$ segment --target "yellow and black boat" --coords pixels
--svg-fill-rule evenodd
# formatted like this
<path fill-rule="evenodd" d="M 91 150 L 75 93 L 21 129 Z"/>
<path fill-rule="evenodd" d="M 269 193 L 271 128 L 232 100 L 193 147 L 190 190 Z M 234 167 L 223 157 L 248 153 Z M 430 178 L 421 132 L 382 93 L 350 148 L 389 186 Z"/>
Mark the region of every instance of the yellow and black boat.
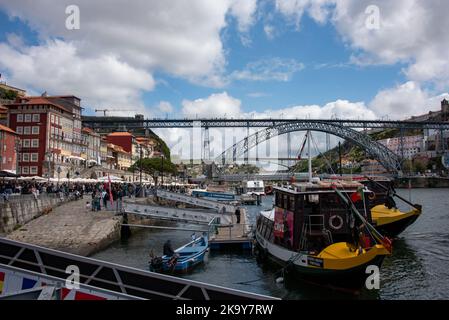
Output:
<path fill-rule="evenodd" d="M 371 212 L 373 226 L 381 233 L 392 238 L 396 237 L 408 227 L 415 222 L 422 212 L 422 206 L 418 204 L 414 204 L 398 195 L 394 189 L 393 184 L 390 180 L 383 178 L 374 179 L 374 178 L 365 177 L 359 181 L 367 187 L 372 193 L 367 197 L 370 202 Z M 410 205 L 412 209 L 410 211 L 404 212 L 397 208 L 394 198 L 396 198 Z"/>
<path fill-rule="evenodd" d="M 369 192 L 363 191 L 363 185 L 356 182 L 338 182 L 338 190 L 334 183 L 316 181 L 312 183 L 304 183 L 292 184 L 287 187 L 274 187 L 275 201 L 273 210 L 261 212 L 258 216 L 255 233 L 256 243 L 256 253 L 259 262 L 271 261 L 281 266 L 288 274 L 292 274 L 299 278 L 323 284 L 342 287 L 359 288 L 364 284 L 368 276 L 367 267 L 373 265 L 380 267 L 385 257 L 392 252 L 391 241 L 377 232 L 371 224 L 371 214 L 365 198 L 369 196 Z"/>

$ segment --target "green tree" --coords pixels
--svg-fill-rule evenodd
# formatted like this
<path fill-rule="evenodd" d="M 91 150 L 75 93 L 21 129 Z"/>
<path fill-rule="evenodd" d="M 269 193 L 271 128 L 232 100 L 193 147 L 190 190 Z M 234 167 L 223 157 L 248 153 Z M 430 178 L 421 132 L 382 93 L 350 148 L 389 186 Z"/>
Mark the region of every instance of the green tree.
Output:
<path fill-rule="evenodd" d="M 156 173 L 161 174 L 177 174 L 177 170 L 176 165 L 172 163 L 169 159 L 163 158 L 144 158 L 135 162 L 129 169 L 129 171 L 133 171 L 138 172 L 142 166 L 142 172 L 144 172 L 151 175 L 157 183 L 157 178 Z"/>

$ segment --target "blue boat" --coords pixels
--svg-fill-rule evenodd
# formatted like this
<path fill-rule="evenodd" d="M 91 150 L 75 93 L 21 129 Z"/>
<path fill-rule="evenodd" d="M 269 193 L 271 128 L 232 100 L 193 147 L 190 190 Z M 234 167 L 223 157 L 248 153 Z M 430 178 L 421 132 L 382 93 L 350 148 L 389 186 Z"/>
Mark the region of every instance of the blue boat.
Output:
<path fill-rule="evenodd" d="M 175 254 L 172 256 L 165 255 L 161 257 L 155 257 L 150 262 L 150 270 L 155 272 L 172 273 L 186 273 L 190 271 L 198 265 L 204 262 L 204 257 L 208 247 L 208 238 L 206 234 L 203 234 L 202 236 L 192 241 L 185 245 L 174 250 Z"/>
<path fill-rule="evenodd" d="M 195 197 L 199 197 L 212 199 L 217 200 L 234 200 L 236 199 L 235 194 L 231 193 L 217 192 L 212 192 L 205 190 L 199 189 L 195 189 L 191 191 L 191 196 Z"/>

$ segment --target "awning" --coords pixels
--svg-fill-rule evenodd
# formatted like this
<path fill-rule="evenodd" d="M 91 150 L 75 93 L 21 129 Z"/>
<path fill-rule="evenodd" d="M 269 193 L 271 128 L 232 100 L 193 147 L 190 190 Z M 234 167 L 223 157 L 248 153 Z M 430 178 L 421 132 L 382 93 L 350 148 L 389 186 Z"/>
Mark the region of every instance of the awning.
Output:
<path fill-rule="evenodd" d="M 83 161 L 87 159 L 84 159 L 84 158 L 77 156 L 69 156 L 68 159 L 72 159 L 79 160 Z"/>

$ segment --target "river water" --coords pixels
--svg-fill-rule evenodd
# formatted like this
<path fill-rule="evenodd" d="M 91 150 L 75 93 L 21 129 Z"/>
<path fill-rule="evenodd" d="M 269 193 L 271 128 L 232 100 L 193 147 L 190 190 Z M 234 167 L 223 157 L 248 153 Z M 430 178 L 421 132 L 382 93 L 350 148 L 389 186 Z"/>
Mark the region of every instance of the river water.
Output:
<path fill-rule="evenodd" d="M 363 290 L 357 295 L 342 292 L 314 285 L 301 283 L 290 284 L 276 283 L 275 269 L 266 269 L 257 264 L 255 258 L 249 253 L 208 253 L 204 264 L 195 269 L 192 273 L 182 276 L 185 278 L 246 291 L 288 299 L 449 299 L 449 189 L 415 189 L 411 190 L 398 190 L 399 194 L 415 203 L 423 204 L 423 213 L 419 219 L 403 233 L 394 243 L 394 254 L 386 258 L 381 270 L 381 283 L 380 290 Z M 118 242 L 92 257 L 99 259 L 133 267 L 148 270 L 149 251 L 153 249 L 155 254 L 161 254 L 163 243 L 170 238 L 175 248 L 189 241 L 192 232 L 168 230 L 145 229 L 134 233 L 130 239 Z M 262 206 L 247 206 L 248 220 L 254 224 L 257 212 L 272 207 L 272 197 L 265 197 Z"/>

